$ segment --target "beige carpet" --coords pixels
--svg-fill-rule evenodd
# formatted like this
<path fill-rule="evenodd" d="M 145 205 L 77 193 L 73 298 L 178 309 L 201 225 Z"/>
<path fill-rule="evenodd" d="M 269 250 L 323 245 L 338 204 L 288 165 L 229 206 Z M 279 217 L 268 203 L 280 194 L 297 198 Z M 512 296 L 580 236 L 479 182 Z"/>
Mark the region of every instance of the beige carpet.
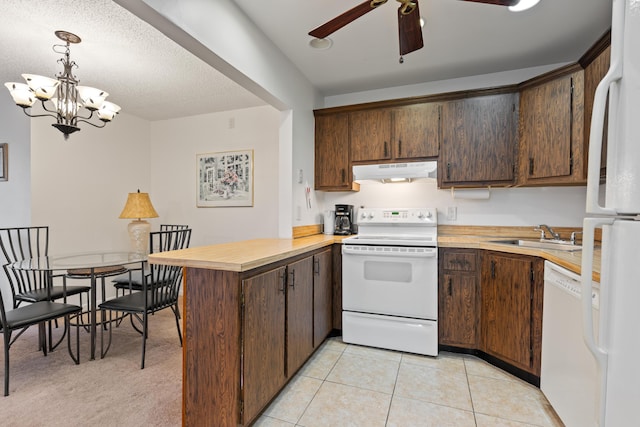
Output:
<path fill-rule="evenodd" d="M 134 331 L 128 320 L 113 330 L 113 340 L 111 348 L 104 359 L 99 358 L 99 334 L 96 360 L 89 360 L 89 334 L 80 330 L 81 358 L 79 365 L 75 365 L 67 352 L 66 343 L 45 357 L 37 349 L 37 328 L 32 327 L 15 342 L 10 351 L 10 385 L 9 396 L 4 397 L 0 393 L 0 411 L 3 427 L 54 426 L 181 426 L 182 355 L 172 310 L 164 310 L 150 318 L 145 365 L 145 369 L 140 370 L 141 346 L 141 335 Z M 0 351 L 0 370 L 4 365 L 4 356 Z"/>

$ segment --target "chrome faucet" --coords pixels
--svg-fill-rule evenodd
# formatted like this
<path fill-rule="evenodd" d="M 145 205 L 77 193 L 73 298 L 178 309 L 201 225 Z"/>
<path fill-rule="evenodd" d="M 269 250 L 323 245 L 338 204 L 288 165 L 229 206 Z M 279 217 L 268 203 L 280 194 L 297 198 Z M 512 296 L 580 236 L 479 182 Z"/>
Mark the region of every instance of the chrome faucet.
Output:
<path fill-rule="evenodd" d="M 541 231 L 541 236 L 540 240 L 547 240 L 545 232 L 545 227 L 549 233 L 552 237 L 553 240 L 560 240 L 560 235 L 554 231 L 551 227 L 545 224 L 540 224 L 542 225 L 537 225 L 539 226 L 533 230 L 537 231 Z"/>

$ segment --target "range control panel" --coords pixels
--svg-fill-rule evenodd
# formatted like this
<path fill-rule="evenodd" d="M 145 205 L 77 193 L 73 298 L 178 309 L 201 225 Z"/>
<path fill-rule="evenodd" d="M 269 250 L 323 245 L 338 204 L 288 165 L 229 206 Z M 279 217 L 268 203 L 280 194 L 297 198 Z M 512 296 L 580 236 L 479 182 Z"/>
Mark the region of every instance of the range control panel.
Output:
<path fill-rule="evenodd" d="M 390 224 L 394 223 L 405 224 L 412 224 L 437 225 L 437 212 L 436 208 L 409 208 L 399 209 L 377 208 L 360 208 L 358 214 L 358 224 Z"/>

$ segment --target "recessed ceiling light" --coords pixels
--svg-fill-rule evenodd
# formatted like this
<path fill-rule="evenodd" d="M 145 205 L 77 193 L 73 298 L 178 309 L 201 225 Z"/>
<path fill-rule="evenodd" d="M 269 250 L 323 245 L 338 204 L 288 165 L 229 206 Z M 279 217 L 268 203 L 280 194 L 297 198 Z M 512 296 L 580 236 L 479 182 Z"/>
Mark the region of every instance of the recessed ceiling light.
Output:
<path fill-rule="evenodd" d="M 531 8 L 535 6 L 539 1 L 540 0 L 520 0 L 518 3 L 512 6 L 509 6 L 509 10 L 513 12 L 520 12 Z"/>
<path fill-rule="evenodd" d="M 330 38 L 325 38 L 321 39 L 317 38 L 313 38 L 309 43 L 310 46 L 315 49 L 319 49 L 321 50 L 328 49 L 332 46 L 333 42 Z"/>

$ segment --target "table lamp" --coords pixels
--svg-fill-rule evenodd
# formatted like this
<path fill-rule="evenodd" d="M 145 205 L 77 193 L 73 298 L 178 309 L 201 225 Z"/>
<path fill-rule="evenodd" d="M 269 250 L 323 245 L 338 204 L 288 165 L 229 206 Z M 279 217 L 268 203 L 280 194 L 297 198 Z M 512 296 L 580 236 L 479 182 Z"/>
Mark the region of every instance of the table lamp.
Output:
<path fill-rule="evenodd" d="M 122 219 L 134 219 L 128 226 L 128 231 L 133 251 L 140 254 L 147 255 L 149 250 L 148 246 L 149 240 L 149 235 L 151 227 L 149 223 L 141 218 L 155 218 L 159 216 L 152 204 L 148 193 L 141 193 L 139 189 L 136 193 L 129 193 L 125 206 L 119 217 Z"/>

